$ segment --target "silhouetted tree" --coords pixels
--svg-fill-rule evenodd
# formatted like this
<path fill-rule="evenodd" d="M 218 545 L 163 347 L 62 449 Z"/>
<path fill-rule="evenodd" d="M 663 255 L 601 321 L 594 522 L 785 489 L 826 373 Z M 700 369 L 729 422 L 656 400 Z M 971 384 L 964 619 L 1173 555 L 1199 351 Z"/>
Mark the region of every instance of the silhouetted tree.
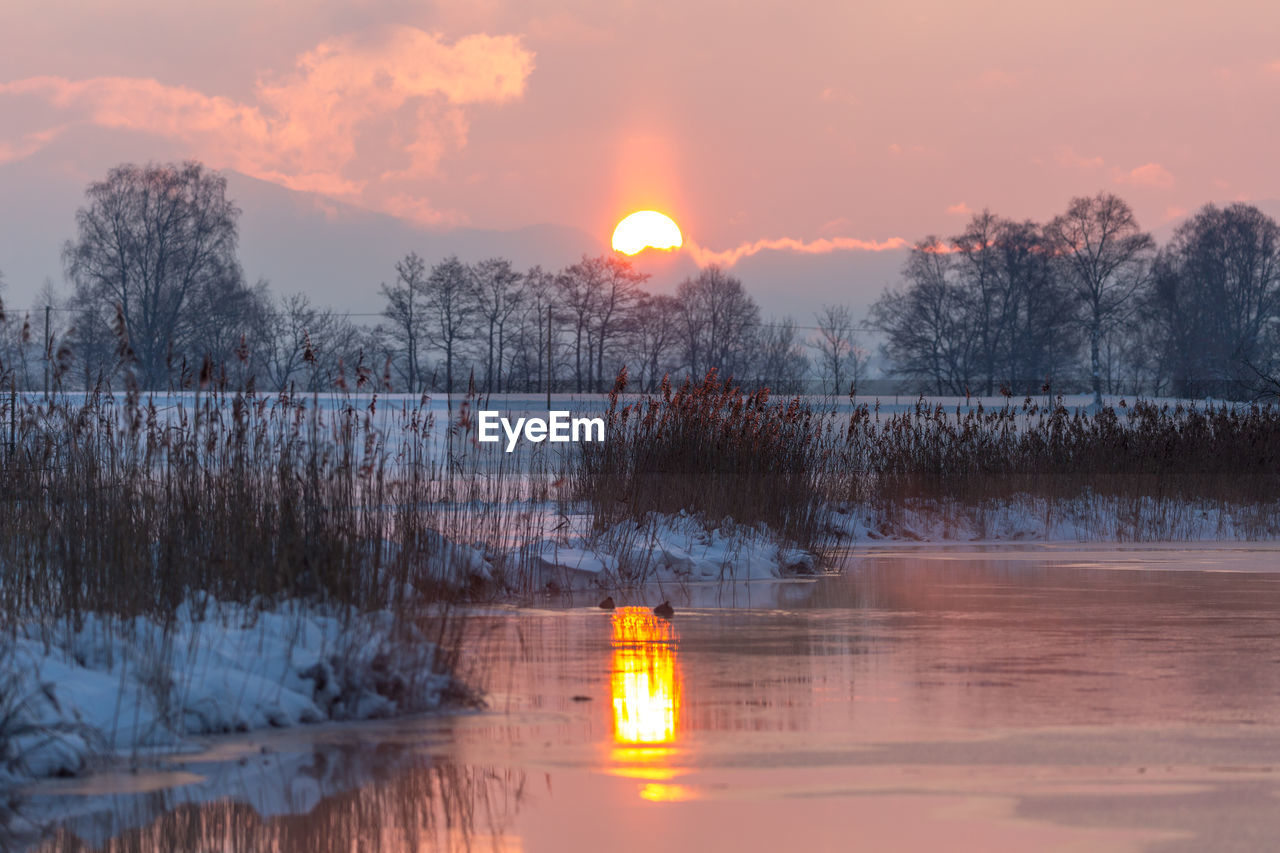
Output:
<path fill-rule="evenodd" d="M 472 269 L 474 281 L 477 314 L 486 332 L 484 357 L 485 381 L 484 388 L 486 392 L 501 391 L 507 327 L 514 313 L 519 309 L 524 297 L 521 287 L 523 275 L 513 269 L 510 261 L 499 258 L 492 258 L 477 263 Z"/>
<path fill-rule="evenodd" d="M 1104 335 L 1109 327 L 1122 321 L 1131 309 L 1133 297 L 1145 281 L 1155 244 L 1150 235 L 1140 229 L 1132 211 L 1122 199 L 1108 192 L 1091 197 L 1079 197 L 1072 200 L 1067 211 L 1050 222 L 1045 229 L 1063 276 L 1071 287 L 1082 309 L 1081 319 L 1089 338 L 1091 385 L 1096 405 L 1101 405 L 1102 379 L 1101 347 Z"/>
<path fill-rule="evenodd" d="M 605 368 L 606 351 L 616 344 L 615 340 L 630 321 L 630 314 L 641 294 L 640 286 L 649 276 L 634 269 L 630 261 L 617 255 L 601 257 L 599 281 L 601 289 L 591 303 L 591 322 L 590 331 L 594 339 L 596 362 L 594 385 L 597 392 L 603 392 L 612 380 L 608 377 L 616 375 L 617 369 L 626 359 L 620 357 L 608 372 Z"/>
<path fill-rule="evenodd" d="M 818 374 L 824 393 L 833 394 L 847 393 L 850 384 L 858 382 L 866 357 L 865 352 L 857 346 L 855 335 L 855 323 L 851 309 L 844 305 L 825 305 L 815 315 L 817 330 L 812 342 L 817 354 Z"/>
<path fill-rule="evenodd" d="M 805 382 L 810 370 L 810 364 L 805 345 L 795 319 L 788 316 L 760 326 L 757 330 L 755 348 L 756 352 L 755 365 L 756 384 L 782 394 L 801 393 L 805 391 Z"/>
<path fill-rule="evenodd" d="M 916 243 L 904 264 L 902 286 L 885 291 L 872 307 L 873 322 L 885 335 L 883 350 L 893 372 L 920 390 L 940 394 L 966 394 L 971 388 L 975 340 L 967 323 L 970 316 L 965 292 L 952 279 L 953 262 L 945 246 L 933 236 Z"/>
<path fill-rule="evenodd" d="M 1237 203 L 1221 209 L 1210 203 L 1181 225 L 1156 261 L 1151 287 L 1144 300 L 1144 320 L 1153 331 L 1148 344 L 1159 354 L 1173 393 L 1194 398 L 1210 394 L 1235 398 L 1249 396 L 1258 383 L 1259 375 L 1275 371 L 1277 326 L 1280 322 L 1280 225 L 1253 206 Z"/>
<path fill-rule="evenodd" d="M 745 375 L 750 364 L 752 336 L 759 324 L 759 308 L 743 286 L 741 280 L 726 273 L 713 264 L 680 284 L 676 295 L 680 302 L 683 324 L 682 333 L 686 366 L 696 378 L 712 368 L 718 369 L 723 378 Z"/>
<path fill-rule="evenodd" d="M 415 252 L 411 252 L 395 264 L 396 280 L 392 285 L 381 284 L 381 292 L 387 301 L 383 314 L 390 322 L 388 332 L 401 348 L 403 368 L 407 391 L 417 393 L 422 389 L 420 355 L 426 333 L 426 325 L 428 321 L 426 301 L 427 275 L 425 261 Z"/>
<path fill-rule="evenodd" d="M 427 308 L 433 342 L 445 355 L 445 387 L 450 395 L 454 388 L 455 363 L 461 347 L 468 339 L 476 311 L 474 280 L 470 270 L 455 256 L 450 256 L 433 267 L 427 281 Z"/>
<path fill-rule="evenodd" d="M 574 365 L 574 377 L 577 391 L 581 393 L 590 387 L 593 358 L 591 324 L 596 302 L 600 297 L 605 274 L 603 258 L 584 255 L 580 261 L 564 269 L 555 280 L 560 295 L 562 316 L 570 324 L 573 337 Z"/>
<path fill-rule="evenodd" d="M 637 365 L 636 380 L 640 388 L 649 392 L 656 391 L 662 378 L 678 368 L 679 348 L 682 320 L 680 303 L 674 296 L 645 294 L 639 300 L 634 313 L 629 346 Z"/>
<path fill-rule="evenodd" d="M 92 183 L 86 191 L 87 204 L 76 212 L 77 238 L 64 246 L 64 257 L 68 272 L 84 302 L 118 307 L 144 387 L 163 387 L 172 360 L 184 356 L 194 360 L 204 355 L 208 334 L 244 307 L 244 286 L 236 254 L 238 209 L 226 196 L 226 179 L 193 161 L 180 164 L 121 165 L 111 170 L 104 181 Z"/>

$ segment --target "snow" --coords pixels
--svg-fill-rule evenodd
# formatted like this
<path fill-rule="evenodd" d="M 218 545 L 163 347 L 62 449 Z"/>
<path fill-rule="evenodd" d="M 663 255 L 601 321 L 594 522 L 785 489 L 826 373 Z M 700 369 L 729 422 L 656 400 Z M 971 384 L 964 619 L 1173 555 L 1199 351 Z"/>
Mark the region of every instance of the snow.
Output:
<path fill-rule="evenodd" d="M 567 535 L 562 541 L 544 540 L 527 551 L 535 588 L 577 589 L 594 586 L 604 588 L 643 583 L 706 582 L 767 580 L 814 573 L 816 566 L 816 556 L 803 550 L 782 545 L 776 535 L 766 527 L 735 524 L 731 519 L 712 525 L 700 517 L 683 513 L 676 515 L 652 515 L 643 522 L 621 522 L 597 534 L 586 530 L 585 515 L 575 519 L 579 533 Z"/>
<path fill-rule="evenodd" d="M 78 628 L 26 626 L 4 652 L 9 678 L 0 688 L 6 712 L 0 733 L 0 786 L 27 778 L 80 773 L 101 757 L 139 757 L 156 750 L 173 751 L 190 747 L 189 736 L 333 720 L 370 719 L 438 708 L 459 686 L 440 670 L 436 649 L 417 629 L 385 612 L 364 615 L 323 613 L 294 603 L 267 610 L 204 601 L 199 614 L 184 604 L 168 631 L 146 617 L 123 621 L 88 614 Z"/>
<path fill-rule="evenodd" d="M 889 508 L 850 506 L 838 507 L 832 521 L 847 546 L 856 548 L 860 543 L 893 541 L 941 543 L 956 542 L 1163 542 L 1256 541 L 1280 539 L 1280 505 L 1238 505 L 1221 502 L 1152 498 L 1119 498 L 1087 494 L 1071 499 L 1049 499 L 1027 495 L 978 504 L 932 500 L 911 501 Z"/>

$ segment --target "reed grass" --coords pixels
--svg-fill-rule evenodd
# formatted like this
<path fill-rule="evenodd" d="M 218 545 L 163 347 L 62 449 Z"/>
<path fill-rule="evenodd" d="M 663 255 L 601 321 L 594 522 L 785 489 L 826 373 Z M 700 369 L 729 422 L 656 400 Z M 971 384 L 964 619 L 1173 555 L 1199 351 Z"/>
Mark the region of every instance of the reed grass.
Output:
<path fill-rule="evenodd" d="M 747 525 L 764 524 L 789 541 L 816 550 L 824 541 L 827 490 L 825 484 L 837 438 L 832 422 L 799 398 L 773 402 L 767 388 L 747 393 L 712 370 L 699 382 L 687 380 L 675 389 L 665 377 L 659 393 L 626 401 L 627 374 L 624 368 L 611 391 L 606 417 L 606 442 L 597 445 L 583 444 L 574 474 L 574 495 L 589 505 L 597 528 L 604 529 L 624 519 L 642 523 L 656 514 L 692 512 L 714 523 L 730 520 Z"/>
<path fill-rule="evenodd" d="M 909 411 L 881 418 L 866 405 L 856 407 L 847 425 L 843 452 L 849 498 L 883 505 L 921 498 L 980 502 L 1017 496 L 1070 500 L 1082 495 L 1186 501 L 1213 500 L 1248 506 L 1280 499 L 1280 408 L 1270 405 L 1160 403 L 1141 401 L 1090 411 L 1068 409 L 1060 399 L 1042 403 L 1028 397 L 1019 405 L 946 409 L 921 400 Z"/>
<path fill-rule="evenodd" d="M 1047 517 L 1064 510 L 1099 520 L 1110 512 L 1126 539 L 1186 536 L 1193 526 L 1188 513 L 1208 508 L 1237 522 L 1226 527 L 1253 537 L 1280 534 L 1280 513 L 1273 511 L 1280 499 L 1280 407 L 1262 404 L 1126 402 L 1098 410 L 1070 409 L 1061 399 L 1027 399 L 995 407 L 960 405 L 949 409 L 921 398 L 907 411 L 881 416 L 878 406 L 858 404 L 842 415 L 810 398 L 771 400 L 767 389 L 748 393 L 710 373 L 699 383 L 687 381 L 675 389 L 665 381 L 659 394 L 627 399 L 625 370 L 609 397 L 607 443 L 584 447 L 575 474 L 575 495 L 590 506 L 599 529 L 625 518 L 640 522 L 654 513 L 693 512 L 713 523 L 726 519 L 768 526 L 789 541 L 822 555 L 833 546 L 831 509 L 863 506 L 889 518 L 925 507 L 974 516 L 970 527 L 984 528 L 993 510 L 1016 503 L 1035 504 Z"/>

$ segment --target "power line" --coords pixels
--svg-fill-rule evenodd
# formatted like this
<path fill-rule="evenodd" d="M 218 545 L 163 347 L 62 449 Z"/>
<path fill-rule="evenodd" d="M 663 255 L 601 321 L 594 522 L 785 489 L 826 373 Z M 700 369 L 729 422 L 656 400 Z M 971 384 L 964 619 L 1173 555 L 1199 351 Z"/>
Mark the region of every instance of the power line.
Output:
<path fill-rule="evenodd" d="M 6 314 L 15 315 L 23 314 L 30 316 L 48 309 L 55 313 L 70 314 L 78 313 L 81 309 L 42 305 L 26 308 L 4 308 Z M 803 331 L 823 331 L 819 326 L 783 323 L 775 321 L 754 324 L 756 328 L 790 328 Z M 328 315 L 338 318 L 387 318 L 384 312 L 348 312 L 330 311 Z M 877 332 L 882 331 L 878 327 L 864 323 L 848 326 L 850 331 L 861 332 Z"/>

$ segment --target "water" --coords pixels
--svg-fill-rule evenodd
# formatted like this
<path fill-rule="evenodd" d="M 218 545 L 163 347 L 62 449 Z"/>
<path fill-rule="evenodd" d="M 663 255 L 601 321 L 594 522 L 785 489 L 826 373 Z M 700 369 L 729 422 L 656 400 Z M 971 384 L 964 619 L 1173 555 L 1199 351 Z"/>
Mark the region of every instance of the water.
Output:
<path fill-rule="evenodd" d="M 27 795 L 19 813 L 48 831 L 42 850 L 373 850 L 464 849 L 525 851 L 946 849 L 951 850 L 1267 850 L 1280 829 L 1280 549 L 1237 547 L 1082 550 L 1034 548 L 891 550 L 855 557 L 842 577 L 735 587 L 652 590 L 609 614 L 580 599 L 544 608 L 488 611 L 472 622 L 471 660 L 488 674 L 490 711 L 366 725 L 320 727 L 209 741 L 210 752 L 169 762 L 162 769 L 47 785 Z M 658 619 L 647 609 L 666 595 L 677 607 L 672 621 Z"/>

